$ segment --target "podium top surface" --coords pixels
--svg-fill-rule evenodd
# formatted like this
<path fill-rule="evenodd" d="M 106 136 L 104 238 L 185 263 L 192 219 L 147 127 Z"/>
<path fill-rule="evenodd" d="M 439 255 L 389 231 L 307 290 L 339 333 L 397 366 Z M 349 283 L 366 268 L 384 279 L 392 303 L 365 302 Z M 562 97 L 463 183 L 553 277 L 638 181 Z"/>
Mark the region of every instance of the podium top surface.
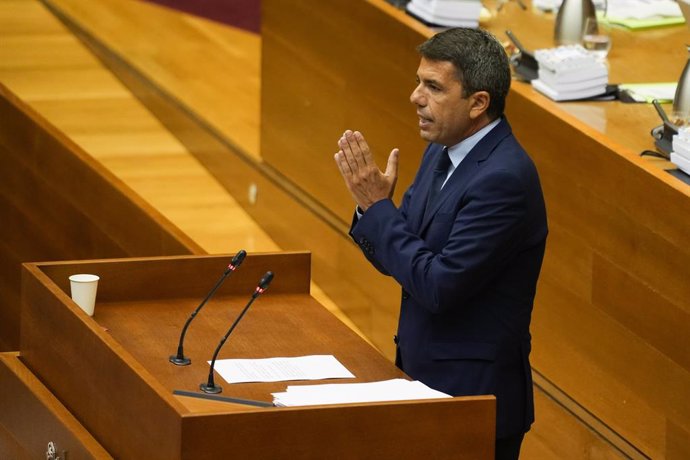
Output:
<path fill-rule="evenodd" d="M 198 386 L 206 381 L 212 356 L 221 339 L 248 302 L 261 276 L 268 270 L 274 271 L 275 279 L 267 291 L 256 299 L 221 349 L 217 359 L 238 358 L 252 359 L 320 354 L 332 354 L 355 375 L 356 379 L 328 379 L 327 383 L 376 381 L 405 376 L 375 349 L 347 327 L 309 295 L 309 255 L 305 253 L 248 256 L 243 265 L 230 275 L 189 325 L 184 342 L 184 354 L 193 361 L 189 366 L 176 366 L 167 359 L 176 353 L 181 330 L 185 322 L 223 273 L 231 256 L 173 257 L 75 262 L 52 262 L 27 265 L 55 295 L 62 305 L 62 313 L 71 316 L 80 332 L 116 354 L 111 363 L 103 358 L 101 372 L 106 372 L 118 362 L 128 364 L 164 398 L 182 402 L 184 407 L 176 407 L 179 412 L 229 412 L 262 410 L 252 406 L 193 401 L 186 397 L 172 397 L 173 391 L 201 393 Z M 322 381 L 305 381 L 229 384 L 216 373 L 214 381 L 224 389 L 220 396 L 271 402 L 271 392 L 284 391 L 287 384 L 318 383 Z M 100 276 L 94 317 L 88 317 L 69 298 L 68 276 L 75 273 L 94 273 Z"/>

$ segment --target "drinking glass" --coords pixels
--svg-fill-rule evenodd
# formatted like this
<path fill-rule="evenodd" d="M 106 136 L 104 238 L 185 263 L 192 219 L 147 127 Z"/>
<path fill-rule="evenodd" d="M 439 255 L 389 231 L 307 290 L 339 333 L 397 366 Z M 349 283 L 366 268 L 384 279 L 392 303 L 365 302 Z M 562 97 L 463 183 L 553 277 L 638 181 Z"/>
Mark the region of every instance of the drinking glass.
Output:
<path fill-rule="evenodd" d="M 584 48 L 593 54 L 599 60 L 605 60 L 611 47 L 610 25 L 604 16 L 598 19 L 595 17 L 588 17 L 585 21 L 582 43 Z"/>

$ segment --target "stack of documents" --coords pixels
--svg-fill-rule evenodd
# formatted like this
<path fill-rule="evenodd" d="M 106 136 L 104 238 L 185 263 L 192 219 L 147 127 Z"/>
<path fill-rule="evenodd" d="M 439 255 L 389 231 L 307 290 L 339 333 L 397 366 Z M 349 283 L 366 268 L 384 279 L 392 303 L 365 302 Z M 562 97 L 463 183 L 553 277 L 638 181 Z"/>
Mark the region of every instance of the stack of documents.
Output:
<path fill-rule="evenodd" d="M 426 399 L 451 398 L 451 396 L 432 389 L 418 381 L 409 381 L 402 379 L 394 379 L 385 381 L 366 383 L 288 386 L 286 392 L 272 393 L 274 405 L 281 407 L 334 404 L 391 401 Z"/>
<path fill-rule="evenodd" d="M 673 136 L 672 143 L 672 151 L 670 155 L 670 161 L 674 164 L 681 170 L 690 176 L 690 127 L 683 127 L 679 129 L 678 134 Z"/>
<path fill-rule="evenodd" d="M 467 27 L 474 28 L 478 27 L 482 4 L 480 0 L 411 0 L 406 7 L 408 13 L 428 24 L 447 27 Z"/>
<path fill-rule="evenodd" d="M 562 101 L 582 99 L 602 95 L 606 92 L 608 81 L 608 70 L 605 64 L 597 59 L 580 45 L 569 45 L 553 48 L 536 50 L 534 54 L 539 66 L 538 73 L 538 78 L 531 82 L 535 89 L 556 101 Z"/>

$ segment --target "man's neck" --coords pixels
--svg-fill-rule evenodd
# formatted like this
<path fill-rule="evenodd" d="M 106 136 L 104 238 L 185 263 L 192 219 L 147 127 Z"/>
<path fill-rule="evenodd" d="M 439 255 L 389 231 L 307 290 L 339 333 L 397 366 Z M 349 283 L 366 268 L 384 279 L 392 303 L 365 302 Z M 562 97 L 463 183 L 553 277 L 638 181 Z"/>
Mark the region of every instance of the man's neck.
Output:
<path fill-rule="evenodd" d="M 484 113 L 482 116 L 476 119 L 464 134 L 464 136 L 452 145 L 456 145 L 460 143 L 466 139 L 472 136 L 485 127 L 494 121 L 496 119 L 491 119 Z"/>

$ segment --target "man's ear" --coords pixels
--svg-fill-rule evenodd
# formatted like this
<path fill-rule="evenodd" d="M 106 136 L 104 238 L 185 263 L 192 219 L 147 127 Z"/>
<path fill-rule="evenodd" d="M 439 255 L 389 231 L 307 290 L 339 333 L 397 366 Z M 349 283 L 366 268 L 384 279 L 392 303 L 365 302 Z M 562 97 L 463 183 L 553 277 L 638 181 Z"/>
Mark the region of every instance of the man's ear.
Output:
<path fill-rule="evenodd" d="M 475 119 L 480 117 L 487 112 L 490 102 L 490 94 L 486 91 L 477 91 L 470 96 L 470 118 Z"/>

